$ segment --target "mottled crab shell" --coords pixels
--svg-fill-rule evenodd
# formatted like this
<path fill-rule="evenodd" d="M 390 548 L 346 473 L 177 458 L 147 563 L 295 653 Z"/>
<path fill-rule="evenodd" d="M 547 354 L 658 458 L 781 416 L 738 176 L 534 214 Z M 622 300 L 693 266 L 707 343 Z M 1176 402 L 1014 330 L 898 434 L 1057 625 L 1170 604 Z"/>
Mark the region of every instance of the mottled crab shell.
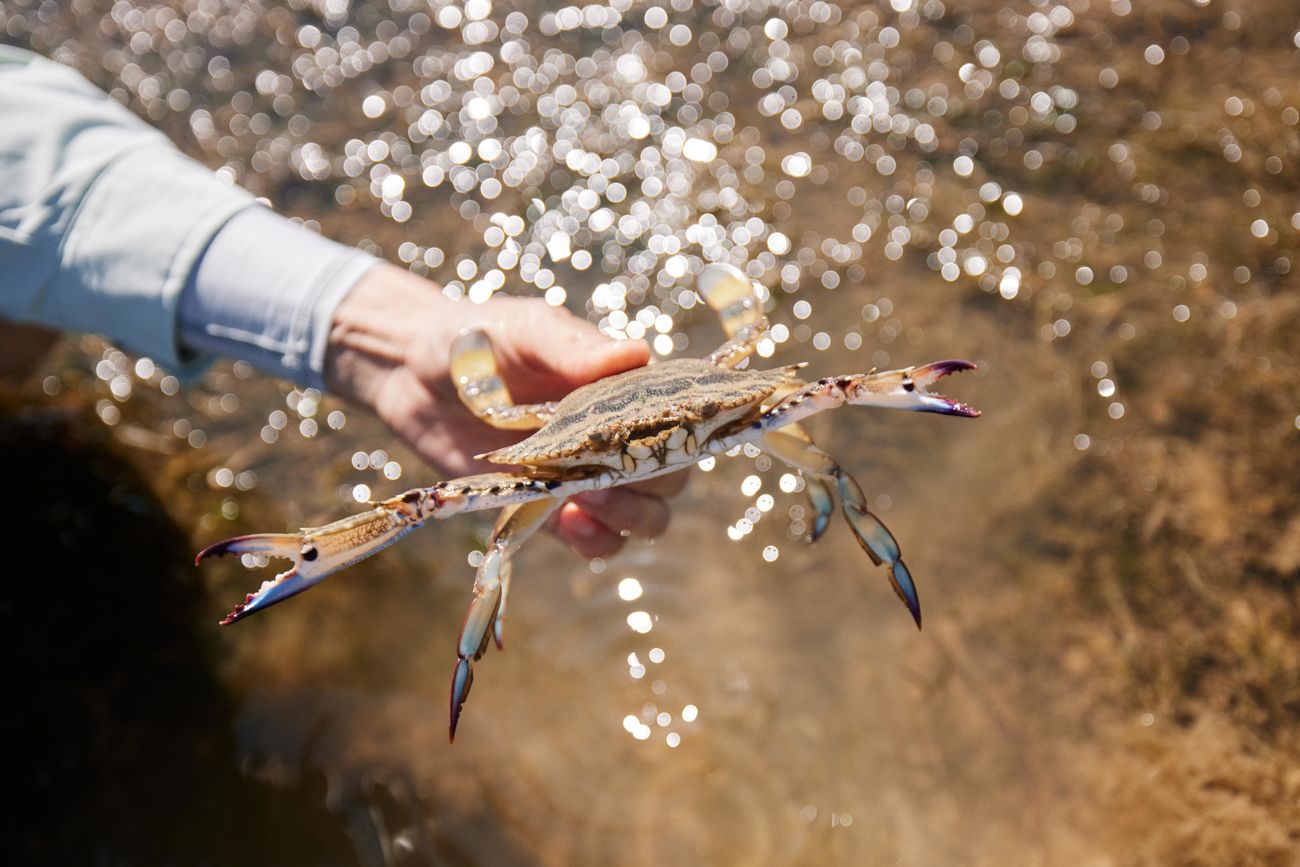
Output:
<path fill-rule="evenodd" d="M 747 414 L 791 378 L 794 367 L 762 371 L 729 369 L 698 359 L 675 359 L 614 375 L 575 390 L 558 403 L 551 421 L 520 442 L 482 456 L 496 463 L 538 466 L 557 462 L 568 463 L 587 454 L 595 458 L 620 451 L 629 442 L 654 437 L 675 426 L 688 426 L 701 438 L 721 424 Z"/>

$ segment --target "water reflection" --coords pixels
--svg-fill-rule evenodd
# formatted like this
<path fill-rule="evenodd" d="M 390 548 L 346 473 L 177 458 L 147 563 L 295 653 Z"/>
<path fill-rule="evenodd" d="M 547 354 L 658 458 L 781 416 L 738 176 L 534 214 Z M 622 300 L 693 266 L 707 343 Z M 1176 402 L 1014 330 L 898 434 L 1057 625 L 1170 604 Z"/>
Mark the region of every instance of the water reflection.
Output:
<path fill-rule="evenodd" d="M 818 439 L 856 474 L 899 538 L 926 600 L 927 632 L 917 636 L 841 527 L 812 548 L 800 480 L 746 452 L 701 466 L 666 538 L 590 568 L 541 539 L 520 556 L 510 652 L 490 655 L 474 694 L 474 724 L 450 750 L 441 739 L 445 673 L 482 523 L 433 527 L 323 590 L 219 637 L 222 682 L 240 696 L 239 754 L 309 811 L 346 802 L 333 816 L 379 816 L 354 846 L 370 864 L 430 851 L 454 863 L 1075 863 L 1097 856 L 1170 861 L 1187 847 L 1271 856 L 1267 834 L 1185 839 L 1176 820 L 1221 806 L 1196 770 L 1203 754 L 1253 798 L 1252 824 L 1294 839 L 1285 785 L 1261 785 L 1244 745 L 1294 769 L 1293 644 L 1294 502 L 1277 481 L 1295 476 L 1294 277 L 1298 103 L 1291 7 L 1281 2 L 937 2 L 529 6 L 496 2 L 57 4 L 14 0 L 0 10 L 6 37 L 76 65 L 207 163 L 323 231 L 401 261 L 470 304 L 500 292 L 534 294 L 587 315 L 611 336 L 648 339 L 659 356 L 707 352 L 719 337 L 689 285 L 706 260 L 731 260 L 768 287 L 774 325 L 755 362 L 810 360 L 817 375 L 959 355 L 981 361 L 978 427 L 842 412 L 813 426 Z M 312 524 L 427 477 L 381 430 L 315 392 L 276 388 L 237 364 L 190 392 L 152 364 L 87 340 L 72 362 L 40 378 L 47 400 L 83 399 L 116 441 L 145 455 L 169 502 L 207 540 L 256 526 Z M 220 598 L 242 593 L 248 577 L 229 570 L 211 579 Z"/>

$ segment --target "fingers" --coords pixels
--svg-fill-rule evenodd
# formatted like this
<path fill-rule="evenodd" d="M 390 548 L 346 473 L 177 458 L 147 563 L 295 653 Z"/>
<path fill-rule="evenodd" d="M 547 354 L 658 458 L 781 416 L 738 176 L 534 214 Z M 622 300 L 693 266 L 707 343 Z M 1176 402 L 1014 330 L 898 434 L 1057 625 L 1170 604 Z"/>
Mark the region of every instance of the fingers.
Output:
<path fill-rule="evenodd" d="M 648 363 L 650 354 L 648 345 L 642 340 L 613 340 L 601 334 L 585 321 L 565 314 L 568 320 L 563 327 L 581 327 L 581 331 L 575 332 L 571 341 L 566 341 L 555 348 L 554 365 L 558 373 L 570 380 L 575 386 L 638 367 Z"/>
<path fill-rule="evenodd" d="M 661 497 L 639 493 L 628 488 L 612 488 L 579 495 L 573 499 L 591 517 L 614 533 L 625 537 L 652 538 L 663 533 L 669 523 L 669 507 Z"/>
<path fill-rule="evenodd" d="M 583 557 L 589 559 L 611 557 L 622 547 L 624 540 L 620 535 L 610 530 L 587 513 L 576 502 L 568 502 L 556 513 L 548 523 L 548 528 L 562 541 Z"/>
<path fill-rule="evenodd" d="M 535 339 L 533 348 L 543 361 L 550 363 L 558 373 L 571 377 L 578 384 L 643 365 L 649 361 L 649 346 L 642 340 L 616 340 L 600 332 L 595 325 L 563 308 L 553 307 L 535 300 L 526 302 L 522 312 L 528 319 L 526 330 Z"/>
<path fill-rule="evenodd" d="M 661 534 L 668 525 L 670 513 L 667 503 L 660 497 L 636 492 L 629 487 L 590 492 L 577 496 L 563 506 L 553 519 L 552 529 L 558 537 L 581 555 L 590 558 L 611 556 L 621 548 L 627 538 L 652 538 Z"/>
<path fill-rule="evenodd" d="M 586 320 L 536 299 L 495 299 L 480 310 L 486 321 L 482 323 L 492 338 L 502 372 L 517 400 L 528 402 L 560 398 L 577 387 L 607 376 L 644 365 L 650 358 L 649 346 L 642 340 L 612 340 Z"/>

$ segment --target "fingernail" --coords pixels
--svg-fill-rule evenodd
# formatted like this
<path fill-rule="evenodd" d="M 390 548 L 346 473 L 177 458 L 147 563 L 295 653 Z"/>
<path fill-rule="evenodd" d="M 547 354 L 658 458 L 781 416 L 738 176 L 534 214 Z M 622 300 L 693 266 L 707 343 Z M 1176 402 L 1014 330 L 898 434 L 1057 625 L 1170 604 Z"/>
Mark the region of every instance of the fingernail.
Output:
<path fill-rule="evenodd" d="M 601 535 L 605 532 L 603 526 L 587 515 L 581 513 L 572 520 L 571 529 L 575 536 L 585 539 L 592 539 Z"/>

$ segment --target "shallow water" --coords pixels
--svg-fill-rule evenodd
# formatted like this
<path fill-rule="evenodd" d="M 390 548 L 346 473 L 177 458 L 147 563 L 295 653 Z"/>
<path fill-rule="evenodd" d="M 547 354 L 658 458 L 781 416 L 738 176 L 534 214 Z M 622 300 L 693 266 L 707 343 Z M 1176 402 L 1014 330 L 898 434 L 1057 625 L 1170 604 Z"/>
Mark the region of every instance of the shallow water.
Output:
<path fill-rule="evenodd" d="M 649 339 L 660 356 L 709 352 L 722 335 L 686 287 L 704 260 L 733 260 L 771 290 L 774 331 L 760 364 L 809 360 L 814 376 L 965 356 L 982 368 L 942 387 L 986 412 L 979 421 L 846 410 L 816 420 L 811 431 L 862 483 L 916 575 L 927 622 L 920 634 L 839 520 L 811 547 L 784 470 L 743 454 L 694 475 L 665 536 L 587 565 L 547 538 L 529 543 L 517 564 L 506 650 L 483 659 L 455 747 L 445 743 L 446 684 L 485 520 L 468 516 L 428 529 L 276 611 L 217 634 L 208 624 L 259 579 L 233 567 L 208 569 L 208 613 L 192 626 L 214 646 L 219 683 L 233 698 L 234 751 L 246 775 L 305 807 L 293 832 L 348 840 L 333 856 L 368 863 L 591 864 L 1162 863 L 1157 832 L 1198 811 L 1193 782 L 1148 804 L 1149 827 L 1130 833 L 1099 795 L 1119 766 L 1173 768 L 1195 718 L 1230 719 L 1248 745 L 1294 758 L 1294 743 L 1276 734 L 1296 713 L 1293 657 L 1243 649 L 1241 659 L 1270 661 L 1257 716 L 1241 685 L 1206 691 L 1162 669 L 1196 643 L 1171 625 L 1196 605 L 1170 593 L 1149 557 L 1168 551 L 1204 602 L 1247 575 L 1252 615 L 1286 635 L 1294 564 L 1281 543 L 1292 486 L 1280 485 L 1272 512 L 1254 473 L 1287 464 L 1300 420 L 1287 327 L 1296 231 L 1300 61 L 1287 3 L 926 3 L 525 7 L 485 3 L 107 4 L 5 4 L 0 33 L 78 66 L 210 165 L 326 233 L 409 264 L 470 304 L 497 291 L 537 295 L 586 315 L 612 335 Z M 79 396 L 127 449 L 169 456 L 150 483 L 199 544 L 239 532 L 316 523 L 435 476 L 350 408 L 224 367 L 188 393 L 158 370 L 87 342 L 37 379 L 52 402 Z M 1259 566 L 1218 532 L 1225 503 L 1271 561 Z M 1254 825 L 1296 829 L 1266 796 Z M 1128 753 L 1149 729 L 1176 757 Z M 1252 397 L 1233 425 L 1218 422 L 1237 387 Z M 1241 647 L 1272 647 L 1254 631 Z"/>

